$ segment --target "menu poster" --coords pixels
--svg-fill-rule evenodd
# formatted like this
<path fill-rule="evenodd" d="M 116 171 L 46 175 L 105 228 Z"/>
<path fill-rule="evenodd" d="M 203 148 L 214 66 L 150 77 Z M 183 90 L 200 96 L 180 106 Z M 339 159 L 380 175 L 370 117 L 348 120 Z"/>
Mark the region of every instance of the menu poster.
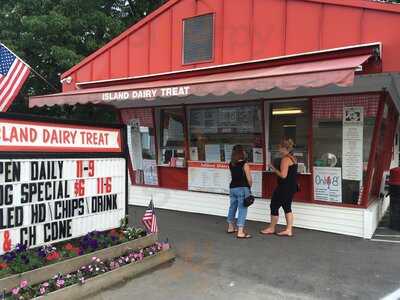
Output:
<path fill-rule="evenodd" d="M 362 181 L 363 169 L 363 136 L 364 114 L 364 107 L 344 107 L 343 116 L 343 151 L 342 155 L 343 159 L 342 165 L 343 177 L 344 180 L 349 180 Z"/>
<path fill-rule="evenodd" d="M 218 144 L 206 144 L 205 147 L 205 158 L 207 162 L 220 162 L 221 160 L 220 145 Z"/>
<path fill-rule="evenodd" d="M 320 201 L 333 202 L 342 203 L 342 179 L 341 168 L 323 167 L 314 167 L 314 199 Z"/>
<path fill-rule="evenodd" d="M 261 148 L 253 148 L 253 162 L 256 163 L 263 163 L 263 149 Z"/>
<path fill-rule="evenodd" d="M 157 186 L 158 184 L 158 180 L 157 167 L 156 160 L 153 160 L 143 159 L 143 168 L 144 184 L 149 185 L 153 185 Z"/>
<path fill-rule="evenodd" d="M 139 169 L 143 169 L 142 162 L 142 147 L 140 129 L 140 125 L 139 120 L 135 119 L 134 119 L 129 122 L 128 129 L 128 136 L 127 140 L 129 152 L 132 163 L 135 170 Z"/>
<path fill-rule="evenodd" d="M 231 179 L 228 163 L 213 163 L 190 161 L 188 164 L 189 168 L 188 172 L 189 186 L 189 190 L 195 191 L 210 192 L 224 194 L 229 194 L 229 186 Z M 252 191 L 253 195 L 257 197 L 262 197 L 262 165 L 255 165 L 251 164 L 250 167 L 253 180 Z"/>

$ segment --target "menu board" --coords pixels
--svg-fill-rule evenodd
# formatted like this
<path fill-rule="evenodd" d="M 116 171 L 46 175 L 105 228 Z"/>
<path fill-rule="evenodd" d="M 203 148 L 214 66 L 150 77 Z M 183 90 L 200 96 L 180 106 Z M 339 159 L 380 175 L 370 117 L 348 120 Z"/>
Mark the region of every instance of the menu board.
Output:
<path fill-rule="evenodd" d="M 18 243 L 33 247 L 79 237 L 93 230 L 101 231 L 118 227 L 121 219 L 125 216 L 126 200 L 125 188 L 126 176 L 126 163 L 124 158 L 93 158 L 89 159 L 11 159 L 0 160 L 0 254 L 10 251 Z"/>
<path fill-rule="evenodd" d="M 343 179 L 348 180 L 362 181 L 363 171 L 363 137 L 364 115 L 364 111 L 363 107 L 344 107 L 343 116 L 343 160 L 342 165 Z"/>
<path fill-rule="evenodd" d="M 243 133 L 250 133 L 261 132 L 261 127 L 260 116 L 258 115 L 259 109 L 257 105 L 249 105 L 247 106 L 228 106 L 216 108 L 198 108 L 190 110 L 190 128 L 193 133 L 199 132 L 204 133 L 230 133 L 234 132 Z"/>
<path fill-rule="evenodd" d="M 189 161 L 188 165 L 189 167 L 188 175 L 189 185 L 189 190 L 195 191 L 212 192 L 214 193 L 229 194 L 229 186 L 231 179 L 228 163 L 213 163 L 193 161 Z M 250 164 L 250 167 L 253 180 L 252 192 L 254 196 L 261 197 L 262 195 L 262 165 L 256 164 Z"/>

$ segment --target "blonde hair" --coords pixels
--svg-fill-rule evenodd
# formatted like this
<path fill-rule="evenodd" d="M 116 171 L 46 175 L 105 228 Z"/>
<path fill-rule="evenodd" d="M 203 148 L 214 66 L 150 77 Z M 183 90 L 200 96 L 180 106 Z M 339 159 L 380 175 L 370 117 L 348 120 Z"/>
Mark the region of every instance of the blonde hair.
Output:
<path fill-rule="evenodd" d="M 290 152 L 292 151 L 294 147 L 294 143 L 292 139 L 283 139 L 280 144 L 279 146 L 286 149 Z"/>

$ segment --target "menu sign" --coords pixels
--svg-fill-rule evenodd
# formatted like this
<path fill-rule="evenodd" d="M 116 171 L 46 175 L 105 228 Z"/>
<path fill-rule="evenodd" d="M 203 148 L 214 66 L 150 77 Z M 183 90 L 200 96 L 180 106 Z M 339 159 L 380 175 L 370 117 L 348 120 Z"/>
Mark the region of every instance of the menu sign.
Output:
<path fill-rule="evenodd" d="M 201 108 L 192 109 L 190 112 L 190 127 L 193 132 L 212 133 L 255 133 L 261 131 L 260 118 L 258 114 L 258 107 L 254 105 L 250 105 L 245 107 L 239 106 L 212 108 L 203 109 Z"/>
<path fill-rule="evenodd" d="M 362 181 L 363 169 L 363 137 L 364 115 L 364 111 L 363 107 L 344 107 L 343 114 L 343 160 L 342 165 L 343 175 L 343 179 L 348 180 Z"/>
<path fill-rule="evenodd" d="M 210 163 L 206 162 L 188 161 L 189 171 L 188 170 L 189 183 L 189 190 L 195 191 L 212 192 L 214 193 L 229 194 L 229 186 L 231 179 L 228 163 Z M 252 174 L 253 184 L 251 189 L 254 196 L 261 197 L 262 195 L 262 164 L 250 164 L 251 174 Z"/>
<path fill-rule="evenodd" d="M 126 195 L 125 194 L 126 166 L 124 158 L 94 158 L 90 159 L 15 159 L 0 160 L 0 254 L 10 251 L 19 243 L 33 247 L 78 237 L 94 230 L 105 230 L 118 227 L 121 219 L 125 216 Z"/>

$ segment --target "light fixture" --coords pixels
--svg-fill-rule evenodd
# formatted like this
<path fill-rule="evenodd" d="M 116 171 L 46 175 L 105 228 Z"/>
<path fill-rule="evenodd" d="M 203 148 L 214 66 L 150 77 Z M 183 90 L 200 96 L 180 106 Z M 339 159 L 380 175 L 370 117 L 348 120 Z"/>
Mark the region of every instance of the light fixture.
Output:
<path fill-rule="evenodd" d="M 297 114 L 301 114 L 304 112 L 300 109 L 296 108 L 291 109 L 291 108 L 289 109 L 273 109 L 272 114 L 273 115 L 290 115 Z"/>

